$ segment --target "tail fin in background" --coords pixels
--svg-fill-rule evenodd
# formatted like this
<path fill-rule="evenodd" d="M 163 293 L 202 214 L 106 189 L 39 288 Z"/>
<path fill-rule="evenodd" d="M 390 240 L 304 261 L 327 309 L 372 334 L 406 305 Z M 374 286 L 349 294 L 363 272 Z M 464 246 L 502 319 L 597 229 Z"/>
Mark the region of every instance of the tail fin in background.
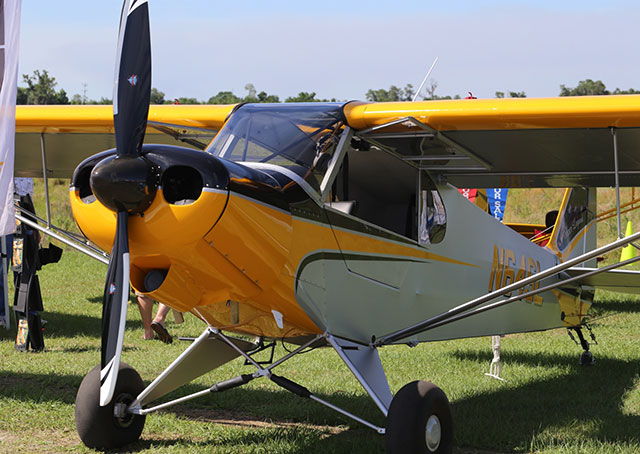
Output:
<path fill-rule="evenodd" d="M 561 261 L 565 261 L 583 254 L 596 248 L 597 234 L 596 223 L 597 195 L 596 188 L 568 188 L 565 192 L 560 210 L 547 247 L 557 254 Z M 597 267 L 595 258 L 582 265 L 588 267 Z"/>

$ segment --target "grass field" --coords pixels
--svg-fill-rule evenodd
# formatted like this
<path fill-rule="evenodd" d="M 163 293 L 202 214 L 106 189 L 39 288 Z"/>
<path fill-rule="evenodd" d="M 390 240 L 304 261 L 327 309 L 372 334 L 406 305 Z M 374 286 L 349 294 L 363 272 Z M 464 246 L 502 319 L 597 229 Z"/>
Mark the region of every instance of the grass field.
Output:
<path fill-rule="evenodd" d="M 456 453 L 639 453 L 640 445 L 640 299 L 600 291 L 594 304 L 592 325 L 599 343 L 592 348 L 597 363 L 591 367 L 580 367 L 577 360 L 581 349 L 570 340 L 565 330 L 508 336 L 503 341 L 503 383 L 486 377 L 491 357 L 490 338 L 480 338 L 424 344 L 412 349 L 405 346 L 382 348 L 381 356 L 394 392 L 411 380 L 427 378 L 440 386 L 450 398 L 454 417 Z M 68 249 L 59 264 L 45 266 L 39 275 L 43 289 L 46 351 L 42 353 L 19 353 L 13 350 L 14 332 L 0 331 L 0 453 L 89 453 L 76 435 L 74 424 L 74 398 L 83 376 L 99 361 L 101 301 L 105 266 Z M 383 453 L 385 448 L 382 436 L 313 402 L 282 391 L 269 381 L 256 379 L 245 387 L 195 400 L 149 416 L 141 440 L 125 451 L 140 453 Z M 303 384 L 320 397 L 383 426 L 384 418 L 334 352 L 326 348 L 293 358 L 278 368 L 278 373 Z M 171 345 L 141 340 L 142 330 L 137 308 L 130 304 L 122 358 L 137 369 L 146 382 L 153 380 L 188 344 L 176 341 Z M 207 388 L 216 381 L 252 371 L 237 361 L 196 380 L 172 394 L 171 398 Z M 188 314 L 183 325 L 167 324 L 173 335 L 198 336 L 204 325 Z M 65 184 L 53 185 L 55 200 L 67 190 Z"/>

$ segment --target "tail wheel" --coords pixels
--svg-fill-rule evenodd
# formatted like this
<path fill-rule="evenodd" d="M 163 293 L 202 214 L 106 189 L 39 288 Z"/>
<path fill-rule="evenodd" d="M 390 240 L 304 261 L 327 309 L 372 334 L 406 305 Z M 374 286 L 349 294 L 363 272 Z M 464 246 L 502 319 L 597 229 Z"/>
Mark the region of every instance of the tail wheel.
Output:
<path fill-rule="evenodd" d="M 120 447 L 138 440 L 142 432 L 146 416 L 127 414 L 123 416 L 115 416 L 115 405 L 130 405 L 145 387 L 143 382 L 138 373 L 128 364 L 120 363 L 117 381 L 115 388 L 114 396 L 109 404 L 103 407 L 99 406 L 100 392 L 100 364 L 91 370 L 84 378 L 77 392 L 75 406 L 75 416 L 77 432 L 83 442 L 87 447 L 99 449 L 111 449 Z"/>
<path fill-rule="evenodd" d="M 397 392 L 392 401 L 388 412 L 385 437 L 387 453 L 443 454 L 452 452 L 453 431 L 452 426 L 452 417 L 449 402 L 444 392 L 432 383 L 425 381 L 414 381 L 406 385 Z"/>

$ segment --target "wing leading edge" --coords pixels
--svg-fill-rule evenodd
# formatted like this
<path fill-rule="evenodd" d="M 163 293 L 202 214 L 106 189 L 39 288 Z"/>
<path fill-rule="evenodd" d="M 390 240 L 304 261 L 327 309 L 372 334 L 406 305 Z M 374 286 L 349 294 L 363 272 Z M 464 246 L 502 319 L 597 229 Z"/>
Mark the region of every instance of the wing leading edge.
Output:
<path fill-rule="evenodd" d="M 537 187 L 614 186 L 613 130 L 617 142 L 620 185 L 625 186 L 640 186 L 640 95 L 589 97 L 489 99 L 383 103 L 348 102 L 344 108 L 348 124 L 363 138 L 425 169 L 444 175 L 449 182 L 459 187 Z M 44 133 L 49 177 L 69 177 L 77 163 L 93 153 L 113 147 L 112 107 L 108 106 L 18 106 L 16 113 L 16 176 L 41 176 L 41 137 Z M 151 105 L 146 142 L 176 144 L 176 140 L 198 148 L 197 138 L 205 143 L 222 125 L 235 106 L 231 105 Z"/>

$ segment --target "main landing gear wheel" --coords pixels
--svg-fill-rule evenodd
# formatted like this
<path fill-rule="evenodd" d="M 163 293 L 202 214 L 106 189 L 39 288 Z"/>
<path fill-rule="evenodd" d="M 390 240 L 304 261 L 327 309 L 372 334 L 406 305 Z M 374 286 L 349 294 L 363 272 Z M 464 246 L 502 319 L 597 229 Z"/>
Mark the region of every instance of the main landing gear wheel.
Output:
<path fill-rule="evenodd" d="M 448 400 L 444 392 L 432 383 L 425 381 L 414 381 L 406 385 L 397 392 L 392 401 L 388 412 L 385 437 L 387 453 L 392 454 L 400 453 L 405 454 L 416 453 L 425 454 L 450 454 L 452 450 L 452 442 L 453 436 L 451 411 Z"/>
<path fill-rule="evenodd" d="M 100 384 L 100 366 L 98 365 L 85 376 L 77 392 L 75 406 L 75 418 L 77 432 L 83 442 L 87 447 L 99 449 L 113 449 L 134 442 L 139 439 L 143 429 L 146 416 L 127 414 L 118 418 L 114 412 L 115 406 L 124 404 L 125 408 L 132 403 L 144 388 L 144 384 L 138 373 L 128 364 L 120 363 L 119 371 L 113 399 L 106 407 L 99 406 Z"/>

